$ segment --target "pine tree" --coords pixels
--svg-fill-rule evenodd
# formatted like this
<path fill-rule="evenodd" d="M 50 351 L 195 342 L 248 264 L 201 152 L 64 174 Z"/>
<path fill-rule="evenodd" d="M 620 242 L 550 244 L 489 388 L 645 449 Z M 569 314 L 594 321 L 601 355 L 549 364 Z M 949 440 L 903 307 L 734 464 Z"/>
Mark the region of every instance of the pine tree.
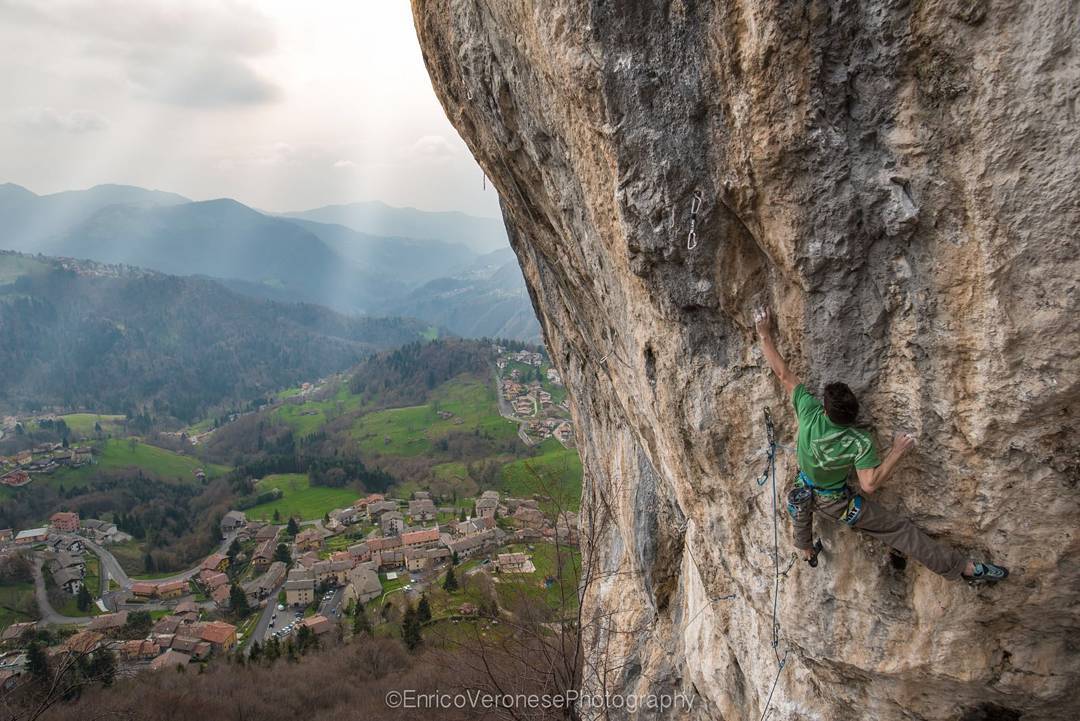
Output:
<path fill-rule="evenodd" d="M 255 663 L 259 661 L 262 655 L 262 648 L 257 640 L 253 641 L 253 642 L 249 652 L 249 658 L 252 663 Z"/>
<path fill-rule="evenodd" d="M 280 523 L 280 513 L 278 509 L 275 509 L 273 515 L 273 522 L 276 524 Z"/>
<path fill-rule="evenodd" d="M 112 651 L 106 648 L 97 650 L 94 654 L 89 666 L 89 676 L 93 679 L 99 681 L 104 686 L 109 686 L 113 683 L 116 673 L 116 658 Z"/>
<path fill-rule="evenodd" d="M 45 651 L 37 641 L 31 641 L 26 650 L 26 667 L 28 672 L 32 678 L 43 683 L 48 681 L 49 675 L 48 659 Z"/>
<path fill-rule="evenodd" d="M 460 562 L 458 553 L 455 549 L 452 554 L 452 558 L 451 562 L 453 566 L 457 566 Z"/>
<path fill-rule="evenodd" d="M 366 612 L 362 605 L 358 604 L 356 607 L 353 619 L 353 633 L 358 635 L 361 634 L 371 636 L 371 626 Z"/>
<path fill-rule="evenodd" d="M 406 611 L 402 623 L 402 636 L 406 645 L 410 650 L 414 650 L 422 641 L 421 632 L 421 624 L 416 610 L 410 606 Z"/>
<path fill-rule="evenodd" d="M 250 612 L 250 608 L 246 594 L 240 586 L 234 583 L 231 587 L 230 592 L 230 609 L 237 618 L 241 618 L 247 616 Z"/>
<path fill-rule="evenodd" d="M 296 536 L 299 532 L 299 527 L 294 517 L 290 517 L 287 526 L 286 531 L 288 535 L 292 536 Z"/>
<path fill-rule="evenodd" d="M 273 560 L 282 562 L 288 564 L 291 560 L 289 549 L 287 545 L 283 543 L 279 543 L 275 550 Z"/>
<path fill-rule="evenodd" d="M 452 567 L 448 569 L 443 585 L 443 589 L 450 593 L 455 592 L 458 588 L 458 584 Z"/>
<path fill-rule="evenodd" d="M 87 611 L 93 602 L 93 599 L 89 591 L 84 584 L 81 584 L 77 595 L 77 606 L 80 611 Z"/>
<path fill-rule="evenodd" d="M 420 600 L 417 609 L 417 615 L 420 622 L 425 623 L 431 620 L 432 616 L 430 605 L 425 593 Z"/>

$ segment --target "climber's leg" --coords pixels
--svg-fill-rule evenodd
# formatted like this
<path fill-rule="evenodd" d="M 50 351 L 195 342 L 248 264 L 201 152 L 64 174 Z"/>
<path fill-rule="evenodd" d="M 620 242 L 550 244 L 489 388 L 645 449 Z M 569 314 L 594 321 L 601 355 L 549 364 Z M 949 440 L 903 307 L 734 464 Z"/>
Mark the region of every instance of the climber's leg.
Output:
<path fill-rule="evenodd" d="M 812 536 L 813 508 L 812 502 L 799 510 L 798 514 L 793 519 L 793 538 L 795 547 L 800 550 L 804 551 L 813 549 Z"/>
<path fill-rule="evenodd" d="M 969 560 L 965 555 L 951 546 L 934 540 L 906 518 L 888 509 L 865 497 L 862 496 L 861 509 L 851 526 L 880 540 L 909 557 L 918 561 L 931 570 L 948 579 L 959 580 Z"/>

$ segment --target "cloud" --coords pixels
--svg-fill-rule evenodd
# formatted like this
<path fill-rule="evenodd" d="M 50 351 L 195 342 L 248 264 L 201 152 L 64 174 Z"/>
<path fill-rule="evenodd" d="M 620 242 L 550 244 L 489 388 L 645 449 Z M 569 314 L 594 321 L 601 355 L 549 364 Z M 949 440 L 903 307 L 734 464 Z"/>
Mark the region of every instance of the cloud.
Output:
<path fill-rule="evenodd" d="M 458 155 L 457 149 L 443 135 L 424 135 L 414 142 L 410 149 L 411 155 L 427 159 L 443 159 L 452 157 Z"/>
<path fill-rule="evenodd" d="M 281 96 L 280 88 L 262 78 L 248 65 L 235 58 L 204 50 L 184 49 L 171 51 L 153 51 L 140 50 L 131 54 L 128 63 L 128 77 L 137 96 L 174 105 L 205 108 L 262 104 L 276 100 Z"/>
<path fill-rule="evenodd" d="M 57 132 L 80 134 L 103 130 L 109 127 L 108 119 L 95 111 L 83 109 L 60 111 L 50 107 L 28 107 L 20 109 L 13 114 L 10 124 L 23 130 Z"/>
<path fill-rule="evenodd" d="M 0 23 L 52 28 L 70 38 L 73 49 L 84 57 L 120 64 L 126 73 L 133 94 L 140 98 L 173 105 L 207 108 L 252 105 L 276 101 L 282 94 L 277 84 L 259 74 L 255 62 L 277 50 L 276 28 L 273 22 L 253 5 L 203 0 L 60 0 L 44 4 L 35 0 L 0 0 Z"/>

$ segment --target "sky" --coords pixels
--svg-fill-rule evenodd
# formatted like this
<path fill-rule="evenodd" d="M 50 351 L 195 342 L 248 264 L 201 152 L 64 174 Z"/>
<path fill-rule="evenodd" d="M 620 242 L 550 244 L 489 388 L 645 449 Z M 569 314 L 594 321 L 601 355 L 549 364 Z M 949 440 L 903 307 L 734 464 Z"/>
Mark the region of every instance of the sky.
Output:
<path fill-rule="evenodd" d="M 423 64 L 407 0 L 182 0 L 0 0 L 0 61 L 6 90 L 0 98 L 0 182 L 14 182 L 42 194 L 106 183 L 121 183 L 176 192 L 194 199 L 230 197 L 265 211 L 286 211 L 367 200 L 431 210 L 457 210 L 476 215 L 498 217 L 498 198 L 448 121 L 433 92 Z"/>

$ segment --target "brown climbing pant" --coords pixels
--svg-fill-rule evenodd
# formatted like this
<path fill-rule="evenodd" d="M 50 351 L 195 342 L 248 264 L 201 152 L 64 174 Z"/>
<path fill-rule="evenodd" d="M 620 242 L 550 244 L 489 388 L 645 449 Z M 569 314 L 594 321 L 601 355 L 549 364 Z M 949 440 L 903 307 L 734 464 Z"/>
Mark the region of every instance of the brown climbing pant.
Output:
<path fill-rule="evenodd" d="M 909 557 L 918 561 L 937 574 L 952 580 L 959 580 L 968 560 L 964 554 L 952 547 L 932 539 L 910 521 L 862 495 L 862 509 L 853 527 L 864 533 L 880 540 Z M 812 548 L 812 522 L 814 512 L 819 513 L 839 523 L 855 493 L 847 498 L 827 498 L 814 494 L 812 502 L 800 512 L 794 522 L 794 544 L 800 550 Z"/>

